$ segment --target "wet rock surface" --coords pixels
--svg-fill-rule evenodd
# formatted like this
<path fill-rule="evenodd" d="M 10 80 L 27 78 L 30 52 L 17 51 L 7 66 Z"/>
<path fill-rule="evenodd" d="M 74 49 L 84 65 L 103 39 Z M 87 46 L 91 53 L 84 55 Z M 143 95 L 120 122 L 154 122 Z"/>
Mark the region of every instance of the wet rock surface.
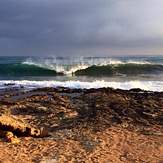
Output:
<path fill-rule="evenodd" d="M 93 89 L 86 90 L 86 89 L 52 88 L 41 88 L 32 91 L 12 90 L 4 91 L 0 95 L 0 136 L 2 137 L 0 143 L 0 157 L 2 162 L 68 162 L 153 162 L 163 162 L 163 92 L 149 92 L 138 89 L 126 90 L 122 90 L 109 88 Z M 10 158 L 6 156 L 10 154 Z"/>

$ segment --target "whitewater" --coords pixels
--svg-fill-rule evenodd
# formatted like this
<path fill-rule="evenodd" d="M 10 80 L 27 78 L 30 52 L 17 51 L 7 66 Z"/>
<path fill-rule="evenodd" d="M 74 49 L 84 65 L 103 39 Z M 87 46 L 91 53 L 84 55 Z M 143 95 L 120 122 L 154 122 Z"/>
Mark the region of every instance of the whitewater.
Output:
<path fill-rule="evenodd" d="M 64 87 L 86 89 L 92 88 L 96 88 L 109 87 L 122 89 L 126 90 L 134 88 L 139 88 L 150 91 L 163 91 L 163 56 L 143 56 L 139 57 L 127 56 L 125 57 L 71 57 L 67 58 L 61 57 L 48 57 L 44 58 L 32 57 L 0 57 L 0 89 L 4 89 L 12 87 L 28 89 L 32 89 L 44 87 Z"/>
<path fill-rule="evenodd" d="M 64 87 L 80 89 L 100 88 L 108 87 L 117 88 L 125 90 L 128 90 L 134 88 L 140 88 L 144 90 L 151 91 L 159 91 L 157 92 L 163 91 L 163 81 L 137 81 L 119 82 L 107 82 L 103 80 L 101 80 L 90 82 L 72 81 L 67 81 L 63 82 L 59 81 L 31 81 L 27 80 L 17 81 L 7 80 L 5 81 L 0 81 L 0 87 L 1 89 L 12 88 L 22 88 L 28 90 L 30 90 L 45 87 Z"/>

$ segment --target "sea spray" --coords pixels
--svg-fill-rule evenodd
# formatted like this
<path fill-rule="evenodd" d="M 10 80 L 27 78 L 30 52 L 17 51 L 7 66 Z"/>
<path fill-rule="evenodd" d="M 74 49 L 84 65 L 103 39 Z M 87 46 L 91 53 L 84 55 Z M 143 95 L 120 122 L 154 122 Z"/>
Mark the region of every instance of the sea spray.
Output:
<path fill-rule="evenodd" d="M 29 88 L 52 86 L 53 87 L 61 86 L 77 88 L 88 88 L 109 87 L 125 89 L 135 88 L 139 88 L 147 90 L 162 91 L 163 89 L 163 56 L 157 56 L 153 57 L 149 56 L 140 57 L 132 57 L 125 56 L 127 57 L 0 57 L 0 77 L 1 87 L 8 87 L 2 84 L 5 80 L 8 84 L 12 80 L 15 86 L 22 86 Z"/>

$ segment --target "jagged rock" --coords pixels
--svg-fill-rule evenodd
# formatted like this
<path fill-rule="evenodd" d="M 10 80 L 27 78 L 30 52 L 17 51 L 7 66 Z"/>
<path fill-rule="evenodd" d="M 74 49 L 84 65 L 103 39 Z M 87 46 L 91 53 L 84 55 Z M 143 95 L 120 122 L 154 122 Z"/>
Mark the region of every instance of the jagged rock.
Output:
<path fill-rule="evenodd" d="M 37 108 L 39 110 L 43 112 L 46 112 L 48 110 L 47 107 L 41 106 Z"/>
<path fill-rule="evenodd" d="M 47 130 L 43 128 L 39 129 L 35 129 L 35 128 L 30 126 L 24 122 L 19 119 L 16 118 L 11 116 L 1 115 L 0 118 L 0 129 L 3 131 L 9 131 L 14 133 L 15 135 L 20 136 L 26 136 L 39 137 L 43 137 L 48 136 L 48 132 Z"/>
<path fill-rule="evenodd" d="M 19 136 L 28 136 L 20 139 L 22 140 L 21 145 L 9 145 L 5 143 L 0 143 L 0 157 L 2 162 L 6 162 L 3 157 L 11 160 L 11 162 L 40 162 L 45 155 L 45 160 L 49 158 L 55 158 L 57 162 L 129 162 L 133 161 L 140 162 L 158 162 L 162 159 L 162 155 L 163 117 L 163 93 L 153 92 L 147 92 L 138 89 L 124 90 L 107 88 L 82 90 L 81 89 L 55 88 L 44 88 L 25 93 L 19 96 L 8 91 L 10 97 L 4 98 L 3 93 L 0 97 L 0 114 L 1 112 L 0 121 L 0 136 L 9 143 L 19 143 Z M 30 137 L 44 137 L 48 135 L 48 130 L 50 133 L 50 137 L 41 139 L 34 139 Z M 40 128 L 40 126 L 44 126 L 46 128 Z M 13 160 L 16 155 L 16 161 Z"/>
<path fill-rule="evenodd" d="M 7 131 L 5 134 L 5 137 L 4 137 L 6 141 L 10 143 L 15 144 L 19 143 L 21 141 L 16 137 L 18 136 L 16 136 L 11 132 Z"/>

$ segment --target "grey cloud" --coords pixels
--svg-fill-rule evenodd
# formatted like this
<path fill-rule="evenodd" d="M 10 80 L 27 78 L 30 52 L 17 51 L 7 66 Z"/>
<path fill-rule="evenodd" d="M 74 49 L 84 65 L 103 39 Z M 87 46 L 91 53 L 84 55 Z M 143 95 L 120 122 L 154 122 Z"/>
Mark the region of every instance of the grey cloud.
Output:
<path fill-rule="evenodd" d="M 163 4 L 162 0 L 139 0 L 135 1 L 127 0 L 122 1 L 116 0 L 48 0 L 0 0 L 0 49 L 1 51 L 0 55 L 47 55 L 51 54 L 58 55 L 94 55 L 102 53 L 106 55 L 110 53 L 119 54 L 124 49 L 132 52 L 136 49 L 143 49 L 142 52 L 147 51 L 151 48 L 154 52 L 161 48 L 163 44 L 163 34 L 162 29 L 163 26 L 161 22 L 163 17 L 163 11 L 162 13 Z"/>

